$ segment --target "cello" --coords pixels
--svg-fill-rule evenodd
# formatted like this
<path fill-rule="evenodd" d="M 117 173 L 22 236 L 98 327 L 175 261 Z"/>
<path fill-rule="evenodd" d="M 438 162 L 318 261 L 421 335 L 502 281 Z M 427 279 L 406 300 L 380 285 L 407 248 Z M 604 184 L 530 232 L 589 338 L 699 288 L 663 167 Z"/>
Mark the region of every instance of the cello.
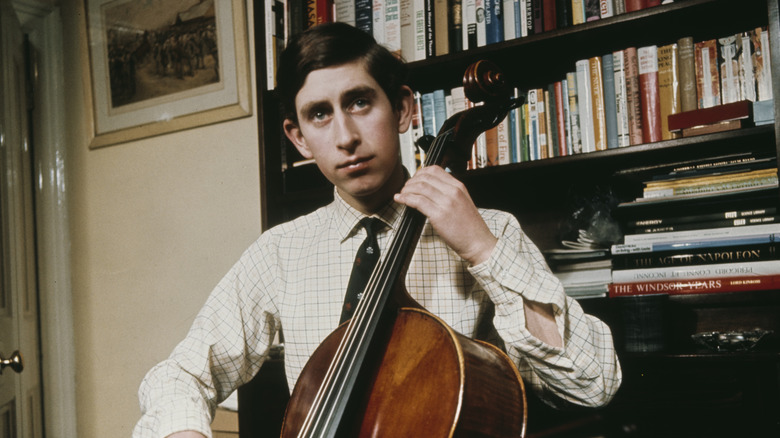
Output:
<path fill-rule="evenodd" d="M 520 437 L 526 434 L 526 403 L 523 382 L 515 366 L 504 352 L 489 343 L 472 339 L 454 331 L 444 322 L 418 304 L 407 292 L 403 281 L 426 218 L 416 210 L 405 207 L 397 231 L 371 276 L 352 318 L 343 323 L 322 342 L 309 359 L 295 385 L 286 410 L 281 438 L 390 437 Z M 523 102 L 513 96 L 502 73 L 489 61 L 480 61 L 468 67 L 463 79 L 464 89 L 469 100 L 484 103 L 454 115 L 444 122 L 438 135 L 427 147 L 426 166 L 439 165 L 454 171 L 462 171 L 471 155 L 471 148 L 480 133 L 495 126 Z"/>

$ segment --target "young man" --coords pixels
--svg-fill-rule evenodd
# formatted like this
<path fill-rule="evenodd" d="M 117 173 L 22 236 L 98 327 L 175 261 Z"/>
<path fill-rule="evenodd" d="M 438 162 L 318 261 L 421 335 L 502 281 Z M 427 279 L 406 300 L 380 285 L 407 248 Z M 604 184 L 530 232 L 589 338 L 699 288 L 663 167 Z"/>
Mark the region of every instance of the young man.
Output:
<path fill-rule="evenodd" d="M 399 134 L 408 130 L 412 113 L 412 91 L 405 84 L 405 65 L 363 32 L 339 23 L 318 26 L 291 41 L 280 60 L 278 89 L 285 109 L 284 132 L 305 158 L 313 158 L 324 175 L 335 185 L 334 202 L 314 212 L 267 231 L 250 247 L 212 293 L 187 336 L 168 358 L 150 371 L 139 389 L 143 416 L 135 430 L 134 437 L 210 437 L 209 425 L 215 405 L 240 385 L 252 379 L 263 362 L 276 332 L 283 327 L 285 336 L 285 372 L 291 389 L 314 348 L 338 326 L 354 256 L 366 233 L 358 221 L 367 216 L 378 218 L 385 226 L 377 233 L 380 254 L 395 231 L 403 204 L 421 211 L 428 219 L 405 281 L 410 294 L 424 307 L 464 335 L 491 339 L 502 344 L 529 386 L 551 403 L 565 402 L 588 406 L 606 405 L 620 385 L 621 375 L 609 330 L 601 321 L 584 314 L 578 304 L 567 296 L 513 216 L 502 212 L 477 209 L 462 184 L 439 167 L 424 168 L 408 179 L 399 158 Z"/>

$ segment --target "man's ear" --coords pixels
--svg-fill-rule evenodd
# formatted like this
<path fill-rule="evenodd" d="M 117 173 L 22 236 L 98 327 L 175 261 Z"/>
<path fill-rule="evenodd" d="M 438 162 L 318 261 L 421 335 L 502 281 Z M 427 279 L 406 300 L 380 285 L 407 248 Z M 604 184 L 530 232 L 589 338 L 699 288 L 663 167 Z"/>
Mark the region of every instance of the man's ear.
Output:
<path fill-rule="evenodd" d="M 405 85 L 400 88 L 397 110 L 398 122 L 398 127 L 399 133 L 404 133 L 409 129 L 413 114 L 414 104 L 414 99 L 413 92 L 410 87 Z"/>
<path fill-rule="evenodd" d="M 304 137 L 298 125 L 291 120 L 286 118 L 283 123 L 283 129 L 287 137 L 305 159 L 310 159 L 314 157 L 307 145 Z"/>

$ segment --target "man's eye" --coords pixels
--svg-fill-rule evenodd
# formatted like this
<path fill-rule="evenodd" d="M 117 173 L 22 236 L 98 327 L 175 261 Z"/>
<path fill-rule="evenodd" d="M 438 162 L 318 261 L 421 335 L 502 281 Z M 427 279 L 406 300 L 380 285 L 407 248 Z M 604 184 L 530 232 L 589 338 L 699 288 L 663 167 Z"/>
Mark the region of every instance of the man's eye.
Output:
<path fill-rule="evenodd" d="M 353 102 L 352 106 L 354 110 L 359 110 L 364 108 L 368 106 L 370 102 L 368 99 L 364 98 L 358 98 Z"/>

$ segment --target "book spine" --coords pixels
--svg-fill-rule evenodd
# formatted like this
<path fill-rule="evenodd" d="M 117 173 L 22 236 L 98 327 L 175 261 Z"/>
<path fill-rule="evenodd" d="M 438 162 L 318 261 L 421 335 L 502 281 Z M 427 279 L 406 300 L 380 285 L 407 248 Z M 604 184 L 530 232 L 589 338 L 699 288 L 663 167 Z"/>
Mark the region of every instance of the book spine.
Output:
<path fill-rule="evenodd" d="M 688 294 L 720 293 L 770 290 L 780 288 L 780 275 L 763 275 L 759 276 L 746 276 L 698 279 L 694 280 L 677 280 L 622 283 L 613 283 L 608 286 L 608 296 L 612 298 L 617 297 L 656 294 L 680 295 Z"/>
<path fill-rule="evenodd" d="M 742 100 L 741 88 L 739 74 L 739 60 L 736 35 L 729 35 L 718 39 L 718 60 L 719 72 L 721 80 L 721 101 L 723 104 L 735 102 Z"/>
<path fill-rule="evenodd" d="M 334 6 L 335 13 L 334 20 L 336 21 L 345 23 L 355 27 L 355 0 L 334 0 Z M 289 3 L 297 3 L 296 1 L 292 1 Z"/>
<path fill-rule="evenodd" d="M 547 156 L 552 157 L 559 156 L 559 142 L 557 128 L 557 102 L 555 99 L 555 88 L 554 83 L 550 83 L 545 91 L 545 103 L 546 101 L 545 115 L 547 124 L 548 142 L 548 151 Z"/>
<path fill-rule="evenodd" d="M 476 21 L 476 39 L 477 47 L 482 47 L 486 45 L 486 22 L 484 18 L 485 10 L 488 0 L 475 0 L 475 9 L 477 16 Z M 483 16 L 480 21 L 480 10 Z"/>
<path fill-rule="evenodd" d="M 516 163 L 520 162 L 519 144 L 518 117 L 519 117 L 518 112 L 519 108 L 514 108 L 509 111 L 507 118 L 509 141 L 509 163 Z"/>
<path fill-rule="evenodd" d="M 722 212 L 695 215 L 666 217 L 647 218 L 638 220 L 627 221 L 626 226 L 630 228 L 656 226 L 678 224 L 683 223 L 722 220 L 730 220 L 757 217 L 768 215 L 773 215 L 777 213 L 777 208 L 773 207 L 744 210 L 734 210 Z"/>
<path fill-rule="evenodd" d="M 540 88 L 541 89 L 537 89 L 537 108 L 539 123 L 539 158 L 542 159 L 548 158 L 549 146 L 549 136 L 547 111 L 548 103 L 545 94 L 545 90 Z"/>
<path fill-rule="evenodd" d="M 753 234 L 744 236 L 693 240 L 681 240 L 670 243 L 662 242 L 654 243 L 632 244 L 615 244 L 611 246 L 611 253 L 613 257 L 624 254 L 648 253 L 670 251 L 681 251 L 698 249 L 703 248 L 722 248 L 732 246 L 769 244 L 770 243 L 780 242 L 780 234 L 768 233 L 770 234 Z"/>
<path fill-rule="evenodd" d="M 572 0 L 571 4 L 572 22 L 573 25 L 583 24 L 585 22 L 584 13 L 584 0 Z"/>
<path fill-rule="evenodd" d="M 625 0 L 625 8 L 626 12 L 632 12 L 641 10 L 647 8 L 647 0 Z"/>
<path fill-rule="evenodd" d="M 448 5 L 448 11 L 447 20 L 449 24 L 448 27 L 449 51 L 451 53 L 455 53 L 463 51 L 463 15 L 462 11 L 463 7 L 463 0 L 449 0 Z"/>
<path fill-rule="evenodd" d="M 583 0 L 585 9 L 584 14 L 585 20 L 586 22 L 595 21 L 600 19 L 601 0 Z"/>
<path fill-rule="evenodd" d="M 668 119 L 668 115 L 680 113 L 680 96 L 679 83 L 678 60 L 678 47 L 676 43 L 658 47 L 658 79 L 661 133 L 662 140 L 674 139 L 680 135 L 677 133 L 673 133 L 669 130 Z"/>
<path fill-rule="evenodd" d="M 761 217 L 717 220 L 697 222 L 689 222 L 674 224 L 652 226 L 629 228 L 626 229 L 633 234 L 640 233 L 649 233 L 679 231 L 705 229 L 728 227 L 737 227 L 750 225 L 754 225 L 778 222 L 778 216 L 763 216 Z"/>
<path fill-rule="evenodd" d="M 726 227 L 698 230 L 691 230 L 655 233 L 627 234 L 624 237 L 624 244 L 639 244 L 650 243 L 671 242 L 697 239 L 701 240 L 719 238 L 732 238 L 760 234 L 773 234 L 780 233 L 780 224 L 773 223 L 771 224 L 749 225 L 741 227 Z"/>
<path fill-rule="evenodd" d="M 615 15 L 613 0 L 600 0 L 600 15 L 601 19 L 611 17 Z"/>
<path fill-rule="evenodd" d="M 614 61 L 612 53 L 602 55 L 602 72 L 604 93 L 603 97 L 606 126 L 606 135 L 607 143 L 606 145 L 608 149 L 619 147 L 618 132 L 618 125 L 616 102 L 616 90 L 614 66 Z"/>
<path fill-rule="evenodd" d="M 527 19 L 528 9 L 528 5 L 530 4 L 530 0 L 519 0 L 516 15 L 516 25 L 518 28 L 518 37 L 525 37 L 529 35 L 528 23 Z"/>
<path fill-rule="evenodd" d="M 584 59 L 576 62 L 577 81 L 577 90 L 579 110 L 582 146 L 582 152 L 585 153 L 595 151 L 595 136 L 593 126 L 593 111 L 590 74 L 590 63 L 588 59 Z"/>
<path fill-rule="evenodd" d="M 510 156 L 510 129 L 509 116 L 507 116 L 496 126 L 497 136 L 498 160 L 498 165 L 510 164 L 511 161 Z"/>
<path fill-rule="evenodd" d="M 565 115 L 566 110 L 564 104 L 564 81 L 555 81 L 554 86 L 555 118 L 555 120 L 557 143 L 558 147 L 557 152 L 558 157 L 567 155 L 568 148 L 567 150 Z"/>
<path fill-rule="evenodd" d="M 542 20 L 543 30 L 546 32 L 555 30 L 557 27 L 556 4 L 556 0 L 542 0 Z"/>
<path fill-rule="evenodd" d="M 679 266 L 671 267 L 612 270 L 612 282 L 616 284 L 621 283 L 629 283 L 647 281 L 692 279 L 742 277 L 768 275 L 780 275 L 780 263 L 774 260 L 734 263 L 723 263 L 683 267 Z"/>
<path fill-rule="evenodd" d="M 372 0 L 372 34 L 375 40 L 381 45 L 386 45 L 385 26 L 385 0 Z"/>
<path fill-rule="evenodd" d="M 589 69 L 591 85 L 591 99 L 593 119 L 594 144 L 595 150 L 607 150 L 607 144 L 606 120 L 604 94 L 603 76 L 603 70 L 601 57 L 596 56 L 589 59 Z"/>
<path fill-rule="evenodd" d="M 438 89 L 433 92 L 434 110 L 434 126 L 435 132 L 434 136 L 438 135 L 447 117 L 446 112 L 446 97 L 445 93 L 443 89 Z"/>
<path fill-rule="evenodd" d="M 530 89 L 528 92 L 528 109 L 529 157 L 530 160 L 536 160 L 540 159 L 539 120 L 537 106 L 537 89 Z"/>
<path fill-rule="evenodd" d="M 449 27 L 450 23 L 448 18 L 449 12 L 449 7 L 448 0 L 433 0 L 434 10 L 434 56 L 441 56 L 449 53 Z"/>
<path fill-rule="evenodd" d="M 643 142 L 648 143 L 656 142 L 662 140 L 661 128 L 659 95 L 658 64 L 657 46 L 652 45 L 639 48 L 638 52 L 640 87 L 640 98 L 642 110 Z"/>
<path fill-rule="evenodd" d="M 333 22 L 333 9 L 334 7 L 333 0 L 317 0 L 317 13 L 316 24 L 319 25 L 320 24 Z"/>
<path fill-rule="evenodd" d="M 578 105 L 577 76 L 577 72 L 570 72 L 566 74 L 567 80 L 568 93 L 571 134 L 572 149 L 571 153 L 576 154 L 582 152 L 581 129 Z"/>
<path fill-rule="evenodd" d="M 413 0 L 400 0 L 400 22 L 401 44 L 401 54 L 402 58 L 409 62 L 417 61 L 415 51 L 415 40 L 414 11 Z"/>
<path fill-rule="evenodd" d="M 523 110 L 519 112 L 520 118 L 519 122 L 521 134 L 520 139 L 521 140 L 520 147 L 520 162 L 526 162 L 531 160 L 530 155 L 530 133 L 529 110 L 529 106 L 526 102 L 521 108 Z"/>
<path fill-rule="evenodd" d="M 414 49 L 415 51 L 414 60 L 422 60 L 426 59 L 426 10 L 425 8 L 426 0 L 413 0 L 414 37 Z"/>
<path fill-rule="evenodd" d="M 385 46 L 389 51 L 397 56 L 401 54 L 401 33 L 400 10 L 400 0 L 385 0 L 385 22 L 384 20 Z"/>
<path fill-rule="evenodd" d="M 464 51 L 477 48 L 476 0 L 463 0 L 462 9 L 462 16 L 463 40 L 462 45 Z"/>
<path fill-rule="evenodd" d="M 556 0 L 556 22 L 557 28 L 564 28 L 572 25 L 572 0 Z"/>
<path fill-rule="evenodd" d="M 624 51 L 613 52 L 613 62 L 615 97 L 616 123 L 618 143 L 618 147 L 625 147 L 630 145 L 628 114 L 627 94 L 624 55 Z"/>
<path fill-rule="evenodd" d="M 503 41 L 509 41 L 518 37 L 515 24 L 515 19 L 519 2 L 516 0 L 503 0 L 502 3 L 503 31 Z"/>
<path fill-rule="evenodd" d="M 680 111 L 682 112 L 694 110 L 698 108 L 698 104 L 696 80 L 695 53 L 694 43 L 692 37 L 685 37 L 677 40 L 679 59 L 680 105 Z"/>
<path fill-rule="evenodd" d="M 484 165 L 486 167 L 491 167 L 499 165 L 499 157 L 498 134 L 497 127 L 493 127 L 484 131 L 485 139 L 486 161 Z"/>
<path fill-rule="evenodd" d="M 566 141 L 566 155 L 571 155 L 573 152 L 573 141 L 572 137 L 571 114 L 569 90 L 568 79 L 563 79 L 561 82 L 562 93 L 563 119 Z"/>
<path fill-rule="evenodd" d="M 631 47 L 624 50 L 624 66 L 626 79 L 627 101 L 630 144 L 633 145 L 642 144 L 643 140 L 642 108 L 641 103 L 638 58 L 637 48 Z"/>
<path fill-rule="evenodd" d="M 436 136 L 435 118 L 436 119 L 434 106 L 435 108 L 433 92 L 422 94 L 421 99 L 422 116 L 424 135 Z"/>
<path fill-rule="evenodd" d="M 436 55 L 435 48 L 435 34 L 436 30 L 435 17 L 435 11 L 434 0 L 424 0 L 425 14 L 425 58 L 427 59 Z"/>
<path fill-rule="evenodd" d="M 751 42 L 750 36 L 748 32 L 743 32 L 736 35 L 738 47 L 738 56 L 740 87 L 740 91 L 744 99 L 754 102 L 757 100 L 756 89 L 756 83 L 753 68 L 752 58 L 753 48 Z"/>
<path fill-rule="evenodd" d="M 720 93 L 720 85 L 717 61 L 717 41 L 713 39 L 695 43 L 695 57 L 697 88 L 698 104 L 698 108 L 709 108 L 721 104 Z"/>
<path fill-rule="evenodd" d="M 674 251 L 660 251 L 648 253 L 622 254 L 612 256 L 612 269 L 616 271 L 626 269 L 659 268 L 670 266 L 682 266 L 709 265 L 719 263 L 739 263 L 766 260 L 778 260 L 780 256 L 778 252 L 779 242 L 773 242 L 755 245 L 746 245 L 706 248 L 699 248 Z"/>
<path fill-rule="evenodd" d="M 771 63 L 769 40 L 769 36 L 766 28 L 758 27 L 751 32 L 751 37 L 754 45 L 753 60 L 753 67 L 756 77 L 758 97 L 759 101 L 769 100 L 773 98 Z"/>
<path fill-rule="evenodd" d="M 355 24 L 357 28 L 369 34 L 373 35 L 372 27 L 373 19 L 373 4 L 372 0 L 355 0 Z M 310 17 L 312 12 L 310 8 L 307 8 Z M 315 18 L 316 16 L 316 9 L 315 11 Z"/>
<path fill-rule="evenodd" d="M 532 4 L 532 9 L 533 13 L 532 18 L 532 25 L 533 33 L 536 34 L 544 32 L 543 13 L 543 0 L 531 0 Z"/>
<path fill-rule="evenodd" d="M 492 44 L 502 42 L 504 34 L 504 27 L 502 9 L 502 0 L 484 0 L 485 4 L 485 20 L 486 44 Z"/>

